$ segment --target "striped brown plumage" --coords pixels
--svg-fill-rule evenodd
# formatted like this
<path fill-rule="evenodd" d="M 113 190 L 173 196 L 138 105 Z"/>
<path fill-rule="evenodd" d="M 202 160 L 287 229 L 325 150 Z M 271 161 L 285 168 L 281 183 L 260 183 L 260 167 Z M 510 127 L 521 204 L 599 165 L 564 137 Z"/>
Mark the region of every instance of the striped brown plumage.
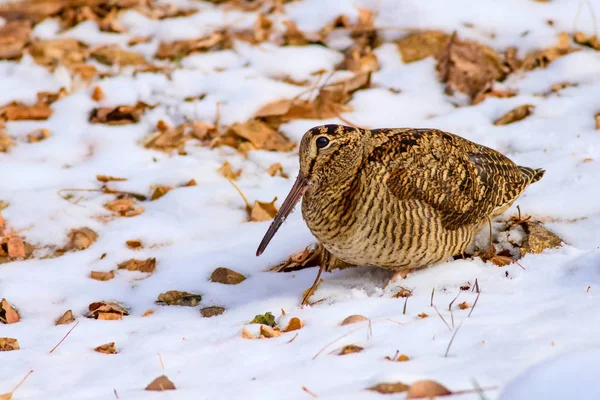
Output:
<path fill-rule="evenodd" d="M 463 252 L 489 219 L 502 214 L 530 184 L 542 178 L 545 171 L 519 166 L 497 151 L 449 133 L 434 129 L 361 129 L 340 125 L 323 125 L 311 129 L 303 136 L 300 146 L 300 172 L 293 190 L 282 206 L 281 215 L 276 218 L 257 253 L 260 254 L 287 214 L 299 198 L 303 193 L 302 214 L 307 226 L 325 250 L 324 260 L 327 269 L 343 265 L 373 266 L 396 270 L 417 268 L 438 262 Z M 317 141 L 321 136 L 328 139 L 328 145 L 318 148 Z"/>

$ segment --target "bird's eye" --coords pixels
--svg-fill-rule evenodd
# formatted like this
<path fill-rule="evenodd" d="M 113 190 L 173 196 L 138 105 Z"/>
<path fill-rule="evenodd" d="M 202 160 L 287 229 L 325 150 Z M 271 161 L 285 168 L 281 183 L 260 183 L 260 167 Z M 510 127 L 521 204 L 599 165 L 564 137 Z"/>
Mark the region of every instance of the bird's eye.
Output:
<path fill-rule="evenodd" d="M 318 149 L 319 148 L 321 149 L 327 147 L 330 142 L 328 138 L 324 136 L 320 136 L 316 139 L 316 144 Z"/>

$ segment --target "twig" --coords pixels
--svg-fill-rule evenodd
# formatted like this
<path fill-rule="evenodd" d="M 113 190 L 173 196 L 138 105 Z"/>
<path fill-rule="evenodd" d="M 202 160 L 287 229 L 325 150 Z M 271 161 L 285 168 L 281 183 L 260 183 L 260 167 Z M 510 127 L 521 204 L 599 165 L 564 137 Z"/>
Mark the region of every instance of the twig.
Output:
<path fill-rule="evenodd" d="M 455 327 L 455 326 L 453 314 L 453 310 L 451 308 L 450 310 L 451 317 L 451 321 L 452 329 L 456 328 Z"/>
<path fill-rule="evenodd" d="M 232 179 L 226 176 L 225 177 L 229 182 L 237 191 L 240 195 L 245 203 L 246 206 L 249 212 L 252 208 L 252 207 L 245 196 L 241 190 L 235 183 Z"/>
<path fill-rule="evenodd" d="M 476 391 L 479 396 L 480 400 L 487 400 L 487 398 L 483 392 L 483 390 L 479 385 L 475 379 L 472 379 L 473 386 L 474 386 Z"/>
<path fill-rule="evenodd" d="M 117 400 L 120 399 L 116 390 L 117 389 L 113 389 L 113 392 Z"/>
<path fill-rule="evenodd" d="M 362 327 L 358 327 L 335 339 L 327 344 L 312 357 L 312 360 L 316 359 L 319 355 L 325 351 L 326 349 L 340 340 L 364 328 Z M 387 321 L 388 321 L 403 325 L 405 325 L 401 323 L 387 318 L 384 319 L 373 322 L 372 321 L 372 325 Z M 370 326 L 369 329 L 371 329 Z"/>
<path fill-rule="evenodd" d="M 474 289 L 476 292 L 476 293 L 480 293 L 480 288 L 478 283 L 478 279 L 476 278 L 475 282 Z"/>
<path fill-rule="evenodd" d="M 467 317 L 467 318 L 470 317 L 474 310 L 476 306 L 481 293 L 481 291 L 479 291 L 477 295 L 476 299 Z"/>
<path fill-rule="evenodd" d="M 164 373 L 164 369 L 165 370 L 163 361 L 162 357 L 160 353 L 157 354 L 160 364 L 161 368 L 161 369 Z"/>
<path fill-rule="evenodd" d="M 369 319 L 368 324 L 368 339 L 369 339 L 373 336 L 372 327 L 372 321 L 373 320 Z"/>
<path fill-rule="evenodd" d="M 302 386 L 303 391 L 304 391 L 314 398 L 317 398 L 320 397 L 313 392 L 309 390 L 306 386 Z"/>
<path fill-rule="evenodd" d="M 464 322 L 464 319 L 457 327 L 454 332 L 450 340 L 445 353 L 444 356 L 444 357 L 448 357 L 448 354 L 451 346 L 457 334 L 461 327 Z"/>
<path fill-rule="evenodd" d="M 294 337 L 287 342 L 285 343 L 287 344 L 291 343 L 298 337 L 299 333 L 296 333 Z"/>
<path fill-rule="evenodd" d="M 78 320 L 75 324 L 66 334 L 50 351 L 49 354 L 53 353 L 53 352 L 69 335 L 77 326 L 78 326 L 79 322 Z"/>
<path fill-rule="evenodd" d="M 403 308 L 403 315 L 406 315 L 407 307 L 407 303 L 409 296 L 408 296 L 404 298 L 406 299 L 405 300 Z"/>
<path fill-rule="evenodd" d="M 514 262 L 515 263 L 524 270 L 526 270 L 525 267 L 522 266 L 517 260 L 513 260 Z"/>
<path fill-rule="evenodd" d="M 430 306 L 433 307 L 433 300 L 435 291 L 435 287 L 433 287 L 432 290 L 430 302 Z"/>
<path fill-rule="evenodd" d="M 448 310 L 451 311 L 451 308 L 453 304 L 458 298 L 461 293 L 461 291 L 459 288 L 458 294 L 456 296 L 449 304 Z"/>
<path fill-rule="evenodd" d="M 436 311 L 438 315 L 442 320 L 446 326 L 447 326 L 450 331 L 452 331 L 452 328 L 450 326 L 443 317 L 435 305 L 433 307 L 435 311 Z"/>
<path fill-rule="evenodd" d="M 216 105 L 215 124 L 216 132 L 219 137 L 221 136 L 220 123 L 220 101 L 218 101 L 217 100 Z"/>
<path fill-rule="evenodd" d="M 12 396 L 17 389 L 24 383 L 31 373 L 33 373 L 33 370 L 30 370 L 25 376 L 12 390 L 12 391 L 8 393 Z M 8 397 L 9 399 L 11 398 L 9 397 Z"/>

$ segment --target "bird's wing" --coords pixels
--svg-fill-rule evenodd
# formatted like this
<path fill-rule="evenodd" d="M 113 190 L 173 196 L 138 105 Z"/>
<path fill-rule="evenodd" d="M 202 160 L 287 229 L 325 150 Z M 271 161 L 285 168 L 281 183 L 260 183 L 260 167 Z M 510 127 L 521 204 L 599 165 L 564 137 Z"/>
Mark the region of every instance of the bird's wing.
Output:
<path fill-rule="evenodd" d="M 405 200 L 414 199 L 422 201 L 439 211 L 445 229 L 456 229 L 462 226 L 478 223 L 498 209 L 514 200 L 530 182 L 519 167 L 503 155 L 493 150 L 448 133 L 429 129 L 406 129 L 404 130 L 389 130 L 386 134 L 388 138 L 373 150 L 373 154 L 387 155 L 388 174 L 386 183 L 395 197 Z"/>

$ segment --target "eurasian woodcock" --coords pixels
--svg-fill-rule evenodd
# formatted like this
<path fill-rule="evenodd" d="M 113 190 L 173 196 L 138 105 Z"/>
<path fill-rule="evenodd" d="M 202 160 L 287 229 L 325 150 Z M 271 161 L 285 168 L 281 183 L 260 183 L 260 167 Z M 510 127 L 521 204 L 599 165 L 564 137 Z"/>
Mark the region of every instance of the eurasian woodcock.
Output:
<path fill-rule="evenodd" d="M 530 184 L 542 178 L 544 170 L 519 166 L 497 151 L 452 134 L 434 129 L 378 129 L 370 130 L 332 124 L 314 127 L 305 133 L 299 147 L 300 171 L 293 186 L 258 248 L 257 256 L 263 252 L 271 239 L 303 195 L 302 214 L 309 229 L 323 247 L 320 273 L 342 265 L 372 266 L 404 272 L 439 262 L 462 253 L 490 219 L 503 213 Z"/>

